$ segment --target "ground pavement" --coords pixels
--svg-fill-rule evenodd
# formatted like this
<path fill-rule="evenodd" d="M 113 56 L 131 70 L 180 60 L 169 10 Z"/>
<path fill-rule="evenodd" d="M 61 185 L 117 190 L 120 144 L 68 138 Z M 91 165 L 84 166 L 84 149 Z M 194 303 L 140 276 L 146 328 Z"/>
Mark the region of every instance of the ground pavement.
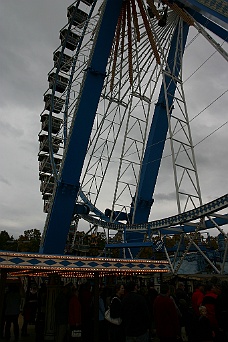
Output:
<path fill-rule="evenodd" d="M 36 342 L 35 329 L 35 325 L 28 325 L 28 336 L 21 336 L 21 328 L 23 324 L 23 317 L 21 314 L 19 317 L 19 322 L 20 336 L 18 342 Z M 14 342 L 15 341 L 13 331 L 13 327 L 11 327 L 11 337 L 10 342 Z M 159 342 L 159 339 L 156 337 L 152 337 L 154 338 L 150 341 L 153 342 Z M 0 338 L 0 342 L 6 342 L 6 340 Z"/>

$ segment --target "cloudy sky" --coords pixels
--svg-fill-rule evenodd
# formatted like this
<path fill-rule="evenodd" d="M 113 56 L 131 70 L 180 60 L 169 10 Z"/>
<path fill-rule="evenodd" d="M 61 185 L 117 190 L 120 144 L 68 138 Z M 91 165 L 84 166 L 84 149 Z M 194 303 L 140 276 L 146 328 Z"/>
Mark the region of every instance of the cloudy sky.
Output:
<path fill-rule="evenodd" d="M 0 194 L 1 198 L 0 211 L 0 230 L 6 230 L 15 237 L 21 234 L 27 229 L 36 228 L 42 230 L 44 225 L 45 217 L 41 195 L 39 191 L 38 165 L 37 156 L 39 147 L 38 140 L 38 135 L 40 128 L 40 114 L 43 109 L 43 93 L 48 89 L 47 76 L 53 65 L 52 54 L 59 44 L 59 31 L 66 23 L 66 9 L 72 2 L 67 0 L 31 0 L 2 0 L 0 6 L 0 38 L 1 42 L 0 63 L 0 129 L 1 149 Z"/>
<path fill-rule="evenodd" d="M 43 109 L 43 93 L 48 89 L 47 74 L 53 68 L 52 53 L 59 45 L 59 31 L 66 23 L 66 9 L 73 2 L 69 0 L 1 0 L 0 7 L 0 111 L 0 155 L 1 159 L 0 180 L 0 230 L 5 230 L 16 238 L 26 230 L 36 228 L 42 231 L 46 216 L 43 212 L 43 205 L 39 185 L 38 165 L 37 156 L 39 147 L 38 136 L 40 129 L 40 114 Z M 203 201 L 207 202 L 227 193 L 228 145 L 227 122 L 228 94 L 220 95 L 227 91 L 228 68 L 222 57 L 216 53 L 211 57 L 213 50 L 204 39 L 198 37 L 186 52 L 185 69 L 185 79 L 192 75 L 191 80 L 186 82 L 186 94 L 192 118 L 197 116 L 192 122 L 194 144 L 203 141 L 197 145 L 196 154 L 203 197 Z M 160 192 L 160 208 L 157 212 L 157 219 L 164 215 L 164 206 L 168 206 L 169 192 L 166 188 L 164 193 Z M 197 67 L 203 65 L 198 72 L 194 73 Z M 209 56 L 208 62 L 204 63 Z"/>

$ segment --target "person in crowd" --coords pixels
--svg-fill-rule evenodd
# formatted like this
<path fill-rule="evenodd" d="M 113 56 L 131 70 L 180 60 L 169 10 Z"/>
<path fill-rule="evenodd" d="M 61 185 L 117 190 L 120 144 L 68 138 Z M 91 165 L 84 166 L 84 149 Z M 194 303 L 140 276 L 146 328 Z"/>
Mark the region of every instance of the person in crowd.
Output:
<path fill-rule="evenodd" d="M 138 293 L 138 285 L 134 282 L 130 282 L 127 286 L 128 293 L 124 298 L 122 304 L 122 313 L 123 325 L 126 337 L 126 342 L 147 342 L 149 339 L 149 329 L 151 325 L 149 311 L 148 306 L 145 299 L 142 295 Z"/>
<path fill-rule="evenodd" d="M 216 318 L 218 323 L 220 339 L 223 339 L 223 342 L 227 342 L 228 340 L 228 281 L 226 280 L 225 280 L 221 282 L 221 292 L 219 293 L 215 303 L 215 308 Z"/>
<path fill-rule="evenodd" d="M 21 332 L 22 337 L 23 336 L 28 336 L 27 330 L 28 324 L 35 324 L 36 314 L 37 314 L 38 300 L 38 290 L 36 285 L 34 284 L 28 290 L 26 294 L 25 302 L 23 310 L 23 324 Z"/>
<path fill-rule="evenodd" d="M 185 289 L 185 284 L 182 282 L 178 282 L 177 287 L 175 293 L 175 300 L 177 305 L 180 312 L 180 322 L 182 335 L 182 339 L 184 339 L 185 334 L 186 335 L 188 336 L 190 341 L 195 341 L 192 337 L 193 330 L 192 327 L 194 319 L 192 310 L 191 309 L 191 299 Z"/>
<path fill-rule="evenodd" d="M 122 307 L 122 299 L 124 295 L 124 285 L 122 284 L 118 284 L 115 286 L 115 290 L 114 292 L 115 294 L 112 299 L 110 305 L 110 314 L 111 318 L 119 318 L 121 317 Z M 120 342 L 124 342 L 124 335 L 122 322 L 119 326 L 113 323 L 108 322 L 108 324 L 109 338 L 110 342 L 116 342 L 116 341 Z"/>
<path fill-rule="evenodd" d="M 71 289 L 71 293 L 69 301 L 69 325 L 69 332 L 70 336 L 69 340 L 73 342 L 72 331 L 76 330 L 80 330 L 81 332 L 81 305 L 78 296 L 79 296 L 79 292 L 77 288 L 75 287 L 74 287 Z"/>
<path fill-rule="evenodd" d="M 92 306 L 93 308 L 92 302 L 92 298 L 93 298 L 91 290 L 91 285 L 89 281 L 85 282 L 87 283 L 81 284 L 79 291 L 79 298 L 81 305 L 81 312 L 82 318 L 81 316 L 82 322 L 82 341 L 85 342 L 91 342 L 92 336 L 91 338 L 92 333 L 92 329 L 93 325 L 92 320 L 93 313 Z"/>
<path fill-rule="evenodd" d="M 148 298 L 150 303 L 150 307 L 151 305 L 153 309 L 154 299 L 155 301 L 155 299 L 158 295 L 158 291 L 155 289 L 154 284 L 153 282 L 150 282 L 148 286 Z"/>
<path fill-rule="evenodd" d="M 215 284 L 210 281 L 206 283 L 205 288 L 205 295 L 202 302 L 202 306 L 205 306 L 207 310 L 207 316 L 210 322 L 212 329 L 215 333 L 215 337 L 214 339 L 216 342 L 219 341 L 219 328 L 217 319 L 216 314 L 216 302 L 218 295 L 218 284 Z"/>
<path fill-rule="evenodd" d="M 32 286 L 30 290 L 29 298 L 30 316 L 30 324 L 35 324 L 36 317 L 38 304 L 38 288 L 36 284 Z"/>
<path fill-rule="evenodd" d="M 45 282 L 42 282 L 38 291 L 38 299 L 37 314 L 35 327 L 36 333 L 36 342 L 40 342 L 44 341 L 45 320 L 46 314 L 46 307 L 47 291 L 47 287 Z"/>
<path fill-rule="evenodd" d="M 181 329 L 181 337 L 183 341 L 183 342 L 189 340 L 189 342 L 195 342 L 194 338 L 192 341 L 191 335 L 192 335 L 190 331 L 191 327 L 192 321 L 190 313 L 190 310 L 185 300 L 184 299 L 180 299 L 179 305 L 181 305 L 182 313 L 176 302 L 177 301 L 176 296 L 176 291 L 175 286 L 171 284 L 170 286 L 169 284 L 170 293 L 169 297 L 174 302 L 177 312 L 180 325 Z M 189 328 L 190 325 L 190 330 Z"/>
<path fill-rule="evenodd" d="M 178 315 L 180 322 L 181 322 L 182 315 L 180 310 L 176 302 L 177 301 L 176 298 L 176 293 L 175 286 L 171 284 L 170 286 L 169 284 L 169 290 L 170 294 L 169 295 L 170 299 L 172 299 L 175 305 Z"/>
<path fill-rule="evenodd" d="M 69 310 L 70 288 L 68 285 L 64 285 L 66 286 L 62 286 L 60 292 L 57 296 L 55 302 L 55 316 L 56 332 L 56 336 L 55 341 L 58 342 L 65 342 L 67 341 L 68 321 Z"/>
<path fill-rule="evenodd" d="M 104 300 L 105 309 L 107 310 L 111 303 L 112 295 L 112 289 L 110 287 L 106 286 L 103 290 L 102 294 L 103 302 Z"/>
<path fill-rule="evenodd" d="M 103 287 L 100 287 L 99 292 L 99 342 L 107 342 L 108 337 L 107 334 L 107 327 L 105 319 L 105 309 L 103 293 Z"/>
<path fill-rule="evenodd" d="M 154 305 L 154 313 L 156 332 L 161 342 L 176 342 L 180 336 L 180 326 L 179 319 L 176 307 L 173 300 L 170 297 L 170 289 L 168 283 L 163 283 L 160 287 L 160 294 L 155 298 Z"/>
<path fill-rule="evenodd" d="M 207 316 L 207 308 L 204 306 L 200 306 L 199 309 L 199 315 L 197 327 L 196 332 L 197 330 L 197 337 L 196 341 L 199 342 L 213 342 L 214 333 L 211 326 L 210 322 Z"/>
<path fill-rule="evenodd" d="M 19 341 L 19 325 L 18 320 L 20 312 L 21 306 L 21 304 L 22 294 L 20 290 L 20 286 L 17 284 L 10 284 L 9 287 L 8 291 L 5 296 L 5 337 L 6 341 L 10 341 L 10 334 L 11 324 L 13 324 L 13 329 L 15 341 Z"/>
<path fill-rule="evenodd" d="M 202 282 L 198 281 L 196 284 L 196 285 L 191 298 L 192 306 L 193 311 L 196 317 L 198 318 L 200 314 L 199 311 L 199 307 L 201 306 L 204 296 L 204 284 Z"/>
<path fill-rule="evenodd" d="M 177 287 L 175 292 L 175 296 L 176 300 L 178 306 L 180 307 L 182 305 L 179 305 L 180 301 L 183 300 L 188 304 L 189 304 L 189 298 L 187 292 L 185 290 L 185 284 L 182 282 L 178 282 Z"/>
<path fill-rule="evenodd" d="M 148 305 L 150 316 L 150 329 L 149 333 L 151 338 L 153 338 L 155 335 L 155 328 L 154 324 L 153 309 L 154 301 L 158 294 L 158 291 L 155 289 L 153 281 L 148 284 L 148 291 L 146 299 Z"/>

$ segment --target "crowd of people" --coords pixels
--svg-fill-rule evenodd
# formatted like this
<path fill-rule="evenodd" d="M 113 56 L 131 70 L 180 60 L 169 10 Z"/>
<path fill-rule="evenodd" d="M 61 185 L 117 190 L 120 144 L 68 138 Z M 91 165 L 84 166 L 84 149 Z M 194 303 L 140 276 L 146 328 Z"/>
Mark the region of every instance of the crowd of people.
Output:
<path fill-rule="evenodd" d="M 100 287 L 99 300 L 99 342 L 147 342 L 151 341 L 168 342 L 179 342 L 183 341 L 196 342 L 228 342 L 228 281 L 221 281 L 216 277 L 212 277 L 209 281 L 196 283 L 193 293 L 189 292 L 184 283 L 179 281 L 176 285 L 165 283 L 161 283 L 159 292 L 156 291 L 152 283 L 147 286 L 139 286 L 139 282 L 131 282 L 124 284 L 117 284 L 111 294 L 109 287 Z M 80 288 L 77 295 L 78 301 L 78 307 L 80 307 L 80 321 L 71 326 L 70 331 L 78 326 L 82 330 L 81 340 L 84 342 L 89 342 L 93 341 L 93 297 L 90 286 L 87 282 Z M 63 338 L 56 341 L 61 342 L 65 341 Z M 69 328 L 69 322 L 65 321 L 67 330 L 67 323 Z"/>
<path fill-rule="evenodd" d="M 39 337 L 41 333 L 44 329 L 44 325 L 46 305 L 46 297 L 47 293 L 46 284 L 43 282 L 38 290 L 38 285 L 34 284 L 26 290 L 28 291 L 24 291 L 24 285 L 20 282 L 8 284 L 4 298 L 2 317 L 2 321 L 0 323 L 0 338 L 8 341 L 12 341 L 12 337 L 14 341 L 18 341 L 20 336 L 29 336 L 28 331 L 28 325 L 33 324 L 35 327 L 37 323 L 43 321 L 41 326 L 37 330 L 37 338 L 37 342 L 42 341 Z M 21 314 L 23 318 L 23 323 L 20 332 L 19 321 L 19 315 Z"/>
<path fill-rule="evenodd" d="M 209 281 L 196 283 L 193 293 L 188 293 L 183 282 L 178 282 L 176 289 L 173 285 L 161 284 L 160 291 L 154 302 L 153 309 L 156 333 L 161 342 L 175 342 L 179 341 L 200 342 L 228 342 L 228 281 L 221 281 L 216 277 L 212 277 Z"/>
<path fill-rule="evenodd" d="M 182 342 L 228 342 L 228 281 L 220 281 L 217 277 L 212 277 L 209 281 L 196 283 L 194 290 L 191 294 L 183 281 L 173 285 L 169 282 L 161 283 L 159 292 L 154 288 L 153 283 L 141 286 L 139 281 L 130 281 L 125 284 L 119 283 L 111 287 L 101 284 L 99 288 L 99 303 L 96 303 L 92 285 L 89 281 L 76 286 L 72 282 L 62 286 L 54 302 L 53 312 L 55 319 L 55 342 L 71 342 L 75 341 L 90 342 L 96 341 L 103 342 Z M 36 342 L 44 342 L 44 330 L 47 290 L 45 284 L 41 284 L 40 289 L 31 288 L 24 303 L 23 312 L 24 321 L 21 334 L 27 336 L 27 324 L 34 324 L 36 328 Z M 19 339 L 18 317 L 21 310 L 21 295 L 19 287 L 11 286 L 5 296 L 4 317 L 4 335 L 6 340 L 10 340 L 10 329 L 12 323 L 15 340 Z M 98 339 L 94 339 L 96 318 L 98 322 Z"/>

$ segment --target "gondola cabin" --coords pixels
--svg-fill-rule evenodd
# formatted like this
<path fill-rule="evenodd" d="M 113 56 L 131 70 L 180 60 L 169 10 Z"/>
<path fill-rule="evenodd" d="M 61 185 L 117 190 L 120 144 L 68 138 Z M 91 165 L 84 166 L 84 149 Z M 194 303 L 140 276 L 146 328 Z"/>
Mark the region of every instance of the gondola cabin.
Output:
<path fill-rule="evenodd" d="M 58 93 L 63 93 L 65 90 L 68 84 L 68 78 L 62 76 L 58 74 L 58 76 L 56 73 L 52 73 L 48 75 L 49 89 L 53 89 L 55 85 L 55 91 L 60 92 Z"/>
<path fill-rule="evenodd" d="M 65 102 L 65 100 L 60 98 L 56 96 L 53 97 L 53 109 L 52 106 L 52 94 L 46 94 L 45 96 L 44 94 L 45 109 L 51 111 L 51 108 L 53 112 L 58 114 L 59 113 L 60 113 L 62 109 Z"/>
<path fill-rule="evenodd" d="M 74 51 L 76 49 L 79 39 L 80 41 L 80 36 L 79 36 L 71 31 L 67 29 L 64 29 L 60 31 L 60 38 L 62 46 L 66 45 L 65 46 L 66 48 L 72 51 Z"/>
<path fill-rule="evenodd" d="M 66 54 L 61 52 L 62 51 L 55 51 L 53 55 L 54 66 L 55 68 L 59 68 L 62 72 L 68 72 L 70 70 L 72 63 L 72 57 Z"/>
<path fill-rule="evenodd" d="M 79 26 L 84 23 L 87 19 L 88 17 L 87 13 L 86 13 L 78 8 L 72 5 L 67 10 L 67 14 L 68 20 L 70 23 L 72 19 L 73 20 L 72 24 L 75 26 Z"/>
<path fill-rule="evenodd" d="M 51 121 L 51 131 L 54 135 L 55 134 L 59 132 L 63 122 L 64 121 L 60 118 L 58 118 L 54 116 L 52 116 Z M 49 114 L 46 113 L 41 116 L 41 129 L 44 131 L 48 132 L 49 130 Z"/>

